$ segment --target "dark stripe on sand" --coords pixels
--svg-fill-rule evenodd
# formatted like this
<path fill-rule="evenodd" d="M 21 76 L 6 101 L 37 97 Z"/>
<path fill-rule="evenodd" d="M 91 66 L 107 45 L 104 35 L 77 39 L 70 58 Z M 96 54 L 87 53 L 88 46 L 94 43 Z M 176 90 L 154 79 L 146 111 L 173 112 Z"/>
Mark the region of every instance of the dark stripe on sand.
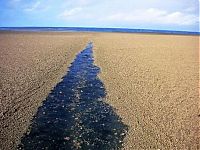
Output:
<path fill-rule="evenodd" d="M 122 142 L 128 129 L 126 125 L 123 124 L 120 118 L 113 110 L 113 108 L 104 102 L 106 94 L 105 89 L 103 84 L 97 76 L 100 70 L 100 68 L 94 65 L 92 47 L 92 43 L 89 43 L 88 45 L 76 58 L 69 69 L 68 73 L 64 76 L 62 81 L 58 83 L 43 103 L 43 105 L 39 108 L 37 113 L 33 120 L 32 124 L 29 129 L 30 133 L 25 135 L 22 139 L 18 149 L 25 149 L 29 150 L 34 149 L 46 149 L 50 150 L 61 149 L 77 149 L 90 150 L 88 149 L 105 150 L 120 149 L 122 146 Z"/>

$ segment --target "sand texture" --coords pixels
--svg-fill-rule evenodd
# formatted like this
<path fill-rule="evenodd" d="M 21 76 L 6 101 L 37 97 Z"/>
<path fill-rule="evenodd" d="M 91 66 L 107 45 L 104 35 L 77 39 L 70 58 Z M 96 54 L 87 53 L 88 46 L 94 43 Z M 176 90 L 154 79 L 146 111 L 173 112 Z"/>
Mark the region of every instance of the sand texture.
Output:
<path fill-rule="evenodd" d="M 68 67 L 75 57 L 75 55 L 83 49 L 90 40 L 93 41 L 94 49 L 94 56 L 96 65 L 101 68 L 100 78 L 105 86 L 107 94 L 106 101 L 115 108 L 117 113 L 125 124 L 129 126 L 129 130 L 124 141 L 124 150 L 141 149 L 199 149 L 199 139 L 198 135 L 199 123 L 198 111 L 199 97 L 198 89 L 199 77 L 199 41 L 198 36 L 189 36 L 145 34 L 107 33 L 53 33 L 0 32 L 0 120 L 1 125 L 0 130 L 0 149 L 6 150 L 15 149 L 21 137 L 26 131 L 34 114 L 36 113 L 38 108 L 51 90 L 60 80 L 66 72 Z"/>
<path fill-rule="evenodd" d="M 94 38 L 94 45 L 95 59 L 97 64 L 101 69 L 100 77 L 103 81 L 107 90 L 107 100 L 113 107 L 117 109 L 117 113 L 121 116 L 125 124 L 129 125 L 129 131 L 124 142 L 124 149 L 130 150 L 131 149 L 199 149 L 199 144 L 198 131 L 199 127 L 198 106 L 199 102 L 198 91 L 198 58 L 199 60 L 198 36 L 159 35 L 131 34 L 114 34 L 108 33 L 99 35 L 97 38 Z"/>
<path fill-rule="evenodd" d="M 36 112 L 38 108 L 51 90 L 66 72 L 68 67 L 75 57 L 76 54 L 84 48 L 88 41 L 88 38 L 84 34 L 78 33 L 13 33 L 1 32 L 0 36 L 0 108 L 1 127 L 0 128 L 0 149 L 7 150 L 16 148 L 16 146 L 24 132 L 26 131 L 32 117 Z"/>

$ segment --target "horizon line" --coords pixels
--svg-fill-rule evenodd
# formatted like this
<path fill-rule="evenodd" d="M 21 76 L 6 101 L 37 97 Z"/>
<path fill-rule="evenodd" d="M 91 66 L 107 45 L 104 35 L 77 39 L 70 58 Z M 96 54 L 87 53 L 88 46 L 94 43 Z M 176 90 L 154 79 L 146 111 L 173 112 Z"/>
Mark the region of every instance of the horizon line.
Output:
<path fill-rule="evenodd" d="M 135 30 L 151 31 L 159 31 L 167 33 L 170 31 L 174 32 L 178 32 L 182 33 L 180 32 L 194 33 L 200 35 L 200 31 L 196 31 L 182 30 L 178 30 L 162 29 L 158 29 L 142 28 L 137 28 L 121 27 L 92 27 L 76 26 L 0 26 L 0 28 L 75 28 L 90 29 L 116 29 L 117 31 L 117 29 L 121 30 L 119 29 Z"/>

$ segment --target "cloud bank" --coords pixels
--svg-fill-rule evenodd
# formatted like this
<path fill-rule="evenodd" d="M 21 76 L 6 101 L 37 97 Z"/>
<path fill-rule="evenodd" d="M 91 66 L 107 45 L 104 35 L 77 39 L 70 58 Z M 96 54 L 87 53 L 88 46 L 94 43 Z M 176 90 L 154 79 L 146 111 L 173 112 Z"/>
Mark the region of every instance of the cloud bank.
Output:
<path fill-rule="evenodd" d="M 101 18 L 102 22 L 104 20 L 108 21 L 119 22 L 124 21 L 122 22 L 135 23 L 144 23 L 148 24 L 148 23 L 152 24 L 156 24 L 175 25 L 192 25 L 198 23 L 198 16 L 196 16 L 192 14 L 187 14 L 179 11 L 171 12 L 167 12 L 166 10 L 162 10 L 153 8 L 148 8 L 150 9 L 142 10 L 135 10 L 131 12 L 127 13 L 128 12 L 118 12 L 114 14 L 109 15 L 104 18 Z"/>
<path fill-rule="evenodd" d="M 1 0 L 0 3 L 0 26 L 68 26 L 111 27 L 138 28 L 161 29 L 181 30 L 185 30 L 198 31 L 199 25 L 199 0 L 169 0 L 165 1 L 157 0 L 139 0 L 141 1 L 133 0 L 88 0 L 33 0 L 29 1 L 25 0 Z"/>

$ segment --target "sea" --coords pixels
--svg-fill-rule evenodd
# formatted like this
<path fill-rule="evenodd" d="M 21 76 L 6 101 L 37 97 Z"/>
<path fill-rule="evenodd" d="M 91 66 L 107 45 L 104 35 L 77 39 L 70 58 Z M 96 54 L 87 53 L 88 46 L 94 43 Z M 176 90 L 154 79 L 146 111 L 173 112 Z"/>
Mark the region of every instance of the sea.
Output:
<path fill-rule="evenodd" d="M 39 32 L 111 32 L 128 33 L 144 33 L 161 34 L 168 34 L 185 35 L 200 35 L 200 32 L 181 31 L 164 30 L 160 30 L 144 29 L 139 29 L 121 28 L 103 28 L 85 27 L 0 27 L 0 31 L 22 31 Z"/>

